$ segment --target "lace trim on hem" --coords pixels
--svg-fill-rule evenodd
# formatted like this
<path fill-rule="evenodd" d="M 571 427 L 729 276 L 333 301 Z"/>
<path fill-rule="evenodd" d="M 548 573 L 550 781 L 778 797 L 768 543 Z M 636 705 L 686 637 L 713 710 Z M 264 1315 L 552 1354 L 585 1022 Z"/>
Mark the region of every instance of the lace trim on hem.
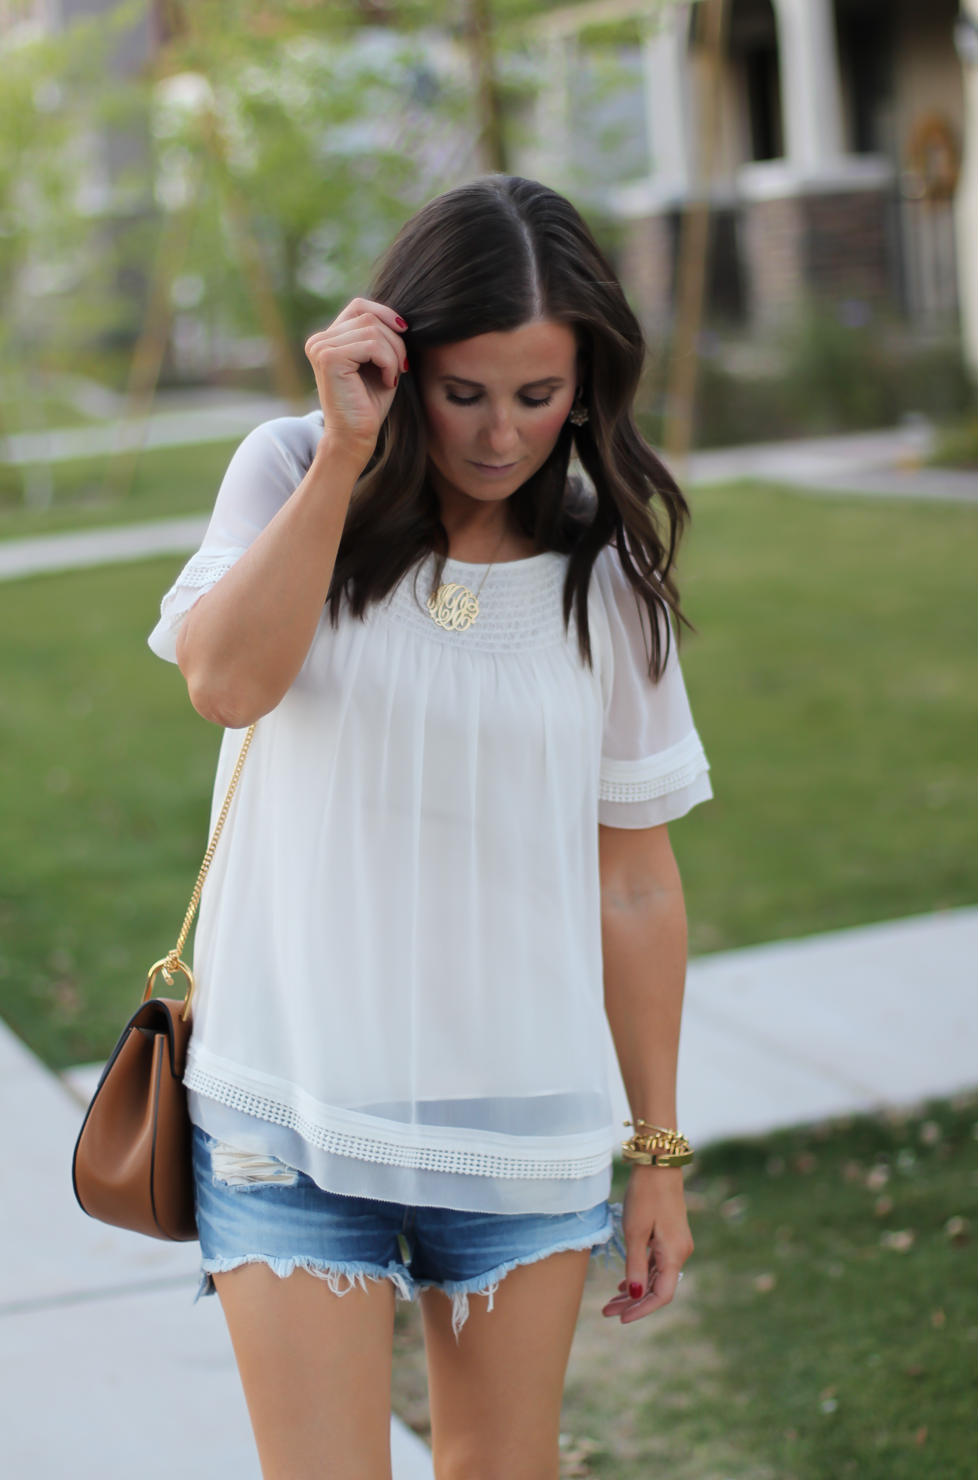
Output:
<path fill-rule="evenodd" d="M 602 758 L 599 791 L 599 800 L 620 803 L 635 803 L 653 800 L 691 785 L 700 775 L 709 770 L 709 764 L 698 735 L 695 730 L 682 741 L 657 755 L 634 761 L 619 761 Z"/>
<path fill-rule="evenodd" d="M 184 1086 L 219 1103 L 270 1123 L 287 1126 L 311 1145 L 326 1152 L 363 1161 L 430 1171 L 474 1175 L 500 1179 L 545 1179 L 576 1180 L 595 1175 L 611 1164 L 612 1150 L 558 1160 L 537 1160 L 481 1150 L 399 1145 L 383 1139 L 336 1131 L 315 1123 L 293 1107 L 234 1085 L 194 1065 L 186 1070 Z"/>

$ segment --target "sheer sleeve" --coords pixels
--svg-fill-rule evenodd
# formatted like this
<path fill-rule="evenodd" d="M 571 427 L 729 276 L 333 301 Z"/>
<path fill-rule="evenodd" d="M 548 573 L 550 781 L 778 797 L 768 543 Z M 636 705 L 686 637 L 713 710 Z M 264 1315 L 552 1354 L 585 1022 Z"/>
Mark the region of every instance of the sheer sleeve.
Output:
<path fill-rule="evenodd" d="M 176 663 L 176 636 L 188 611 L 238 560 L 296 489 L 309 467 L 321 434 L 321 414 L 300 418 L 283 418 L 260 425 L 244 439 L 232 458 L 220 488 L 204 541 L 162 600 L 160 619 L 147 640 L 151 650 L 163 659 Z"/>
<path fill-rule="evenodd" d="M 622 571 L 616 551 L 608 547 L 597 560 L 593 574 L 605 618 L 599 628 L 604 715 L 598 818 L 603 825 L 639 829 L 673 821 L 713 795 L 708 774 L 709 764 L 693 722 L 673 636 L 665 671 L 657 684 L 649 676 L 649 615 Z"/>

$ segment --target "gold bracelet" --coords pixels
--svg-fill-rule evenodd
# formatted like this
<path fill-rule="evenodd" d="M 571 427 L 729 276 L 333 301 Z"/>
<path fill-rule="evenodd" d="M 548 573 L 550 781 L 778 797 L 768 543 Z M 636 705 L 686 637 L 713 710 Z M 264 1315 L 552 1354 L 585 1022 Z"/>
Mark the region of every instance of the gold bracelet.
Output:
<path fill-rule="evenodd" d="M 638 1164 L 660 1167 L 681 1167 L 692 1163 L 694 1154 L 685 1137 L 680 1133 L 667 1128 L 652 1125 L 639 1118 L 636 1122 L 625 1121 L 625 1127 L 634 1126 L 635 1133 L 629 1140 L 622 1142 L 622 1155 L 624 1160 Z"/>

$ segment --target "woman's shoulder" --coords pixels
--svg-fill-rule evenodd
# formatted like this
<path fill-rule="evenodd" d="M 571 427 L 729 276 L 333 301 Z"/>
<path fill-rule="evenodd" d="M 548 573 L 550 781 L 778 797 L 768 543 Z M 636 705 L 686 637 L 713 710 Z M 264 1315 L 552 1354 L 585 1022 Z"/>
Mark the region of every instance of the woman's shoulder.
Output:
<path fill-rule="evenodd" d="M 274 516 L 303 480 L 311 464 L 322 433 L 322 412 L 303 416 L 280 417 L 260 424 L 245 437 L 232 456 L 219 489 L 203 548 L 209 552 L 216 548 L 241 554 Z"/>
<path fill-rule="evenodd" d="M 283 416 L 261 423 L 248 434 L 240 445 L 235 456 L 238 460 L 260 461 L 277 456 L 301 467 L 303 475 L 311 463 L 323 431 L 323 417 L 320 409 L 303 416 Z"/>

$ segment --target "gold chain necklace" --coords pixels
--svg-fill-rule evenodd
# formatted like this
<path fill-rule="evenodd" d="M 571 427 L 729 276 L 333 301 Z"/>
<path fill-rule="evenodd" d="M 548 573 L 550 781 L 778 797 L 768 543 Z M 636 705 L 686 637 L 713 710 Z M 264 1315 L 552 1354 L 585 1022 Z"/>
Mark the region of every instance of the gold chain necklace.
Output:
<path fill-rule="evenodd" d="M 428 599 L 426 608 L 437 625 L 448 631 L 466 631 L 474 624 L 479 614 L 479 597 L 492 567 L 504 543 L 506 532 L 505 527 L 503 534 L 475 594 L 459 583 L 442 583 Z"/>

